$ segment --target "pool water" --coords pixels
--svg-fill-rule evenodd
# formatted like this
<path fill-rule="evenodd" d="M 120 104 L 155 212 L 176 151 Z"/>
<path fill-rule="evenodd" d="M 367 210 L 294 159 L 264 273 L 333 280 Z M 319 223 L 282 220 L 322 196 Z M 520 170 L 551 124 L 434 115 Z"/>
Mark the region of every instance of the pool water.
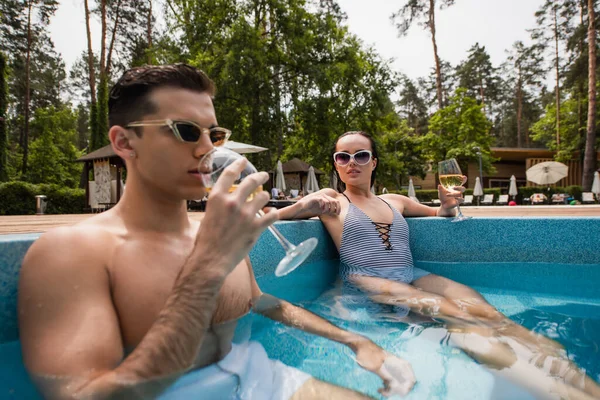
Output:
<path fill-rule="evenodd" d="M 418 324 L 384 321 L 360 309 L 347 310 L 337 300 L 334 283 L 338 270 L 338 261 L 311 262 L 281 279 L 269 273 L 258 278 L 262 291 L 290 301 L 326 318 L 340 327 L 366 336 L 386 350 L 410 361 L 418 381 L 413 390 L 405 399 L 507 399 L 523 400 L 535 399 L 528 392 L 497 376 L 449 344 L 448 332 L 440 324 L 431 322 Z M 571 360 L 583 369 L 596 381 L 600 383 L 600 292 L 596 287 L 600 280 L 599 265 L 580 264 L 520 263 L 451 263 L 417 262 L 418 267 L 446 276 L 475 288 L 493 305 L 514 321 L 536 332 L 556 340 L 564 346 Z M 270 357 L 300 369 L 320 379 L 365 393 L 376 398 L 383 398 L 376 391 L 382 386 L 379 377 L 359 367 L 353 360 L 353 353 L 343 345 L 274 322 L 259 315 L 247 315 L 240 324 L 240 336 L 247 340 L 247 331 L 251 329 L 251 337 L 264 345 Z M 22 365 L 19 341 L 0 344 L 0 399 L 41 399 L 32 386 Z M 10 380 L 5 379 L 3 371 L 10 371 Z"/>
<path fill-rule="evenodd" d="M 421 268 L 448 276 L 477 290 L 496 308 L 514 321 L 529 329 L 558 341 L 564 346 L 570 359 L 584 370 L 596 381 L 600 382 L 600 295 L 594 284 L 600 282 L 600 269 L 587 265 L 532 263 L 416 263 Z M 338 269 L 338 261 L 325 261 L 303 266 L 284 280 L 268 276 L 258 279 L 263 291 L 296 303 L 311 311 L 328 319 L 340 327 L 366 336 L 386 350 L 410 361 L 418 381 L 407 399 L 534 399 L 528 392 L 502 379 L 471 359 L 461 351 L 449 345 L 447 331 L 438 323 L 411 324 L 383 321 L 361 309 L 346 310 L 326 288 L 314 286 L 314 274 Z M 259 316 L 253 316 L 252 338 L 263 343 L 269 355 L 320 379 L 363 392 L 377 398 L 383 398 L 376 392 L 382 381 L 375 375 L 359 367 L 352 358 L 353 353 L 343 345 L 293 329 Z M 477 275 L 466 272 L 477 271 Z"/>

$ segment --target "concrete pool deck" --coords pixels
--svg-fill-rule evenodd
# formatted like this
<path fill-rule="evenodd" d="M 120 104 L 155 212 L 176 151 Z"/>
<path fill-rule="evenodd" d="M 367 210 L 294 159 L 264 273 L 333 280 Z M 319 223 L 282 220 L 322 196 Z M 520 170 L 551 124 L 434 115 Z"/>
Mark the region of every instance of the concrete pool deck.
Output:
<path fill-rule="evenodd" d="M 567 205 L 549 205 L 533 206 L 529 205 L 527 206 L 470 206 L 462 208 L 464 214 L 468 216 L 481 217 L 585 217 L 589 216 L 600 217 L 600 205 L 579 205 L 575 206 Z M 30 215 L 8 216 L 0 216 L 0 235 L 5 234 L 12 234 L 44 232 L 55 227 L 72 225 L 91 217 L 96 214 L 69 214 L 65 215 Z M 204 213 L 200 212 L 188 212 L 191 218 L 197 220 L 202 220 Z"/>

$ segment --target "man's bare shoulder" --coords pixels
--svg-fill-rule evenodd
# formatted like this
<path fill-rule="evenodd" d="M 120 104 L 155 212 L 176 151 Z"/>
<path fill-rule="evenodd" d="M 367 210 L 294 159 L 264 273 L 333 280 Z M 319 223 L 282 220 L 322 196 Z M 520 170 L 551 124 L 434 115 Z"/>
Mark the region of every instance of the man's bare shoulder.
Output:
<path fill-rule="evenodd" d="M 33 243 L 26 255 L 23 264 L 23 269 L 27 269 L 31 265 L 35 265 L 37 269 L 41 266 L 64 268 L 71 266 L 84 265 L 88 266 L 99 265 L 105 265 L 107 255 L 111 252 L 118 240 L 119 234 L 117 224 L 109 222 L 106 217 L 91 217 L 91 218 L 70 226 L 59 227 L 48 231 Z"/>

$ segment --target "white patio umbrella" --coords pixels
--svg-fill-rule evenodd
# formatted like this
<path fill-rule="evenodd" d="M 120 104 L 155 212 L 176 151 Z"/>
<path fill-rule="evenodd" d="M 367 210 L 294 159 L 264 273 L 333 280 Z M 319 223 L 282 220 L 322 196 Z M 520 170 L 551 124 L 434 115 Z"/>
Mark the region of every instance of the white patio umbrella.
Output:
<path fill-rule="evenodd" d="M 338 182 L 337 174 L 334 170 L 331 175 L 330 184 L 330 188 L 331 188 L 337 191 L 339 189 L 337 188 Z"/>
<path fill-rule="evenodd" d="M 479 177 L 476 177 L 475 185 L 474 188 L 473 195 L 477 197 L 478 205 L 479 205 L 480 200 L 481 196 L 483 196 L 484 195 L 481 183 Z"/>
<path fill-rule="evenodd" d="M 315 192 L 319 190 L 318 182 L 314 171 L 314 167 L 310 166 L 308 172 L 308 174 L 306 184 L 306 191 L 307 193 L 311 193 Z"/>
<path fill-rule="evenodd" d="M 281 161 L 279 160 L 277 163 L 276 172 L 275 183 L 275 187 L 282 191 L 286 191 L 286 185 Z"/>
<path fill-rule="evenodd" d="M 510 179 L 510 183 L 509 190 L 508 194 L 511 196 L 517 196 L 518 192 L 516 181 L 516 178 L 513 174 Z"/>
<path fill-rule="evenodd" d="M 416 198 L 416 194 L 413 181 L 412 178 L 409 178 L 408 193 L 408 197 L 411 198 Z"/>
<path fill-rule="evenodd" d="M 542 185 L 548 185 L 553 184 L 568 176 L 568 166 L 559 162 L 551 161 L 536 164 L 526 171 L 527 180 Z"/>
<path fill-rule="evenodd" d="M 591 190 L 596 196 L 599 200 L 600 198 L 600 174 L 597 170 L 594 174 L 594 178 Z"/>
<path fill-rule="evenodd" d="M 234 151 L 239 154 L 256 153 L 268 150 L 268 148 L 248 144 L 229 140 L 225 143 L 224 147 Z"/>

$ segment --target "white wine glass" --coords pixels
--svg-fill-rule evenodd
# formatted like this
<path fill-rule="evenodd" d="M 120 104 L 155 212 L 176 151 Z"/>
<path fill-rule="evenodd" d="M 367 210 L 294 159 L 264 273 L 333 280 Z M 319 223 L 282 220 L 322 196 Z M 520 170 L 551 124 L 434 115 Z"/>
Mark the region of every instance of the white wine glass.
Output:
<path fill-rule="evenodd" d="M 461 186 L 465 183 L 463 180 L 463 175 L 457 161 L 454 159 L 445 160 L 438 163 L 438 172 L 441 185 L 448 190 L 454 190 L 454 186 Z M 457 199 L 457 215 L 450 222 L 458 222 L 470 219 L 472 217 L 464 216 L 462 213 L 459 205 L 461 201 Z"/>
<path fill-rule="evenodd" d="M 273 226 L 269 226 L 268 229 L 275 237 L 284 249 L 286 253 L 285 257 L 280 261 L 275 271 L 275 275 L 279 277 L 286 275 L 294 270 L 303 263 L 316 247 L 319 240 L 313 237 L 308 239 L 296 246 L 291 243 Z M 215 147 L 212 151 L 203 156 L 199 163 L 199 170 L 204 186 L 209 193 L 225 168 L 241 158 L 241 155 L 233 151 L 223 147 Z M 245 168 L 229 190 L 230 193 L 234 191 L 245 177 L 258 171 L 248 160 Z M 263 190 L 261 185 L 255 191 L 248 199 L 249 202 L 255 195 Z M 264 214 L 261 209 L 257 214 L 261 218 Z"/>

